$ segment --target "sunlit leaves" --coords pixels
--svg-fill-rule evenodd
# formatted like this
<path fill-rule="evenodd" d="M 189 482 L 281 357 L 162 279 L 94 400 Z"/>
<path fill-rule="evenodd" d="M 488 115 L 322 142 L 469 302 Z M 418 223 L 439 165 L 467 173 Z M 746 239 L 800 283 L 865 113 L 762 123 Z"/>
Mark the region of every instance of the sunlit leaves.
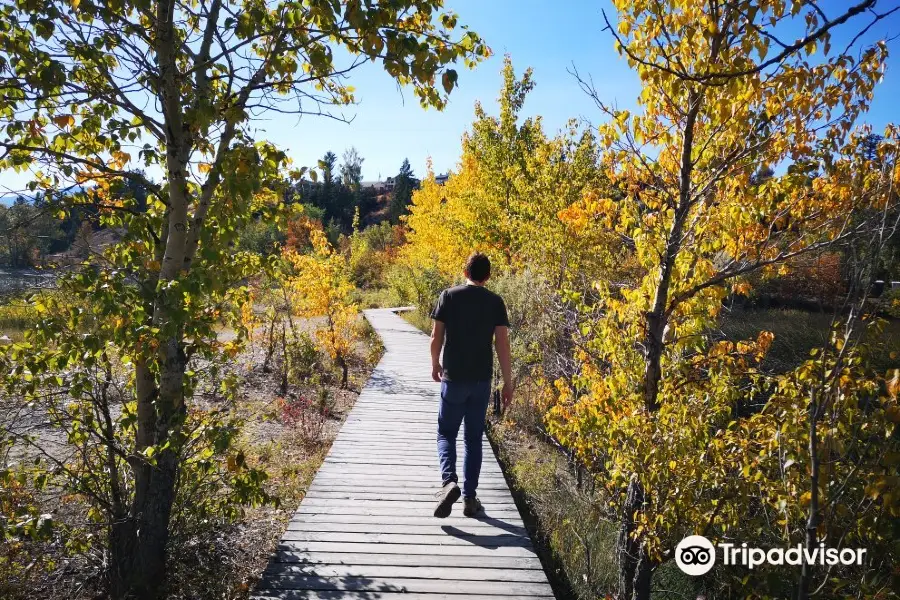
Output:
<path fill-rule="evenodd" d="M 608 107 L 596 96 L 608 120 L 599 127 L 599 139 L 608 150 L 602 158 L 614 195 L 603 189 L 587 194 L 558 214 L 576 235 L 592 226 L 626 238 L 639 267 L 631 280 L 599 281 L 579 297 L 581 321 L 574 334 L 578 376 L 559 380 L 548 393 L 557 399 L 547 421 L 552 432 L 593 469 L 612 496 L 624 502 L 624 490 L 637 482 L 647 503 L 637 510 L 636 534 L 654 561 L 666 560 L 668 550 L 687 532 L 732 532 L 745 525 L 738 509 L 761 494 L 779 514 L 783 528 L 795 536 L 805 508 L 789 494 L 800 495 L 810 459 L 803 449 L 810 388 L 818 379 L 818 361 L 774 383 L 759 368 L 772 342 L 771 333 L 738 343 L 718 341 L 713 333 L 727 293 L 750 293 L 745 274 L 765 268 L 772 273 L 792 255 L 813 252 L 851 235 L 848 225 L 894 203 L 892 176 L 854 154 L 866 132 L 850 136 L 853 120 L 866 109 L 885 64 L 886 48 L 879 43 L 858 53 L 838 54 L 819 50 L 830 43 L 827 31 L 789 51 L 775 39 L 796 15 L 796 27 L 812 34 L 822 25 L 811 2 L 748 2 L 717 4 L 699 0 L 645 1 L 615 2 L 619 24 L 610 30 L 643 85 L 635 112 Z M 854 363 L 845 370 L 821 370 L 833 381 L 841 408 L 822 432 L 825 449 L 847 458 L 852 441 L 851 428 L 834 425 L 843 420 L 884 433 L 886 421 L 874 414 L 868 421 L 856 405 L 869 395 L 880 378 Z M 741 410 L 770 396 L 791 404 L 789 422 L 741 419 Z M 785 174 L 757 180 L 759 167 L 794 162 Z M 850 466 L 835 479 L 856 487 L 860 480 Z M 872 456 L 863 461 L 873 474 L 883 468 Z M 776 439 L 783 453 L 770 446 L 761 449 L 759 439 Z M 790 493 L 773 480 L 777 476 L 794 482 Z M 897 148 L 893 139 L 881 147 L 889 154 Z M 834 351 L 842 352 L 842 341 L 833 340 Z M 858 533 L 874 534 L 861 524 Z M 782 58 L 767 65 L 777 51 Z M 722 497 L 742 499 L 724 503 Z"/>
<path fill-rule="evenodd" d="M 608 239 L 597 228 L 573 225 L 560 220 L 559 214 L 579 205 L 583 192 L 601 187 L 604 182 L 599 166 L 599 152 L 594 136 L 573 126 L 552 139 L 545 134 L 540 119 L 522 119 L 523 108 L 528 94 L 535 85 L 529 69 L 518 79 L 508 57 L 503 70 L 503 84 L 498 103 L 499 114 L 495 117 L 479 104 L 471 130 L 463 139 L 463 154 L 458 168 L 443 185 L 437 185 L 431 173 L 415 194 L 406 223 L 409 228 L 408 243 L 402 250 L 402 260 L 414 269 L 435 269 L 450 282 L 458 276 L 466 256 L 474 250 L 487 251 L 497 266 L 516 270 L 528 268 L 556 280 L 565 272 L 597 273 L 607 267 Z"/>
<path fill-rule="evenodd" d="M 289 246 L 285 247 L 281 258 L 284 264 L 279 285 L 283 287 L 288 309 L 297 316 L 312 319 L 324 319 L 323 323 L 315 329 L 315 335 L 321 346 L 334 362 L 344 368 L 352 355 L 359 336 L 356 321 L 360 312 L 350 297 L 354 288 L 349 279 L 348 267 L 344 257 L 332 247 L 318 224 L 308 220 L 295 221 L 303 231 L 311 246 L 310 251 L 301 251 Z"/>

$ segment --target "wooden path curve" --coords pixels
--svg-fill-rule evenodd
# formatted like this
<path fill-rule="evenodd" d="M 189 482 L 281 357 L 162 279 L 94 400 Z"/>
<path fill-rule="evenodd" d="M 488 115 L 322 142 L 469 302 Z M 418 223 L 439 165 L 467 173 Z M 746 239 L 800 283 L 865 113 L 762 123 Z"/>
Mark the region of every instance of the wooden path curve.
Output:
<path fill-rule="evenodd" d="M 447 520 L 432 517 L 440 481 L 436 445 L 436 426 L 440 386 L 430 379 L 429 339 L 389 309 L 368 310 L 365 315 L 384 342 L 385 354 L 365 386 L 277 548 L 252 596 L 256 600 L 332 599 L 437 600 L 498 600 L 504 598 L 548 600 L 554 597 L 489 443 L 484 440 L 484 461 L 478 492 L 486 512 L 476 519 L 463 517 L 461 499 Z M 458 460 L 462 468 L 462 434 L 460 430 Z"/>

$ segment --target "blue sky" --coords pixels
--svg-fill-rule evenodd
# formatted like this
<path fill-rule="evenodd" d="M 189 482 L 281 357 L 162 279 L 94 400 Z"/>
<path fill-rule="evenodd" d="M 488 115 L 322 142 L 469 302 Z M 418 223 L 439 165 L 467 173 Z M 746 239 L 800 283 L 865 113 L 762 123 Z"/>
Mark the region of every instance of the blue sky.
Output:
<path fill-rule="evenodd" d="M 329 149 L 340 157 L 345 149 L 354 145 L 364 159 L 363 179 L 383 178 L 396 173 L 403 159 L 408 157 L 417 176 L 424 175 L 427 157 L 431 157 L 436 172 L 444 172 L 456 165 L 460 151 L 460 137 L 472 122 L 474 102 L 479 99 L 491 113 L 501 82 L 501 70 L 504 55 L 509 53 L 518 72 L 532 66 L 537 84 L 525 107 L 526 115 L 542 115 L 548 132 L 556 132 L 572 117 L 597 122 L 601 116 L 567 70 L 574 64 L 582 74 L 592 76 L 603 100 L 631 109 L 639 90 L 637 77 L 615 51 L 609 33 L 603 33 L 602 8 L 614 20 L 615 12 L 607 0 L 446 0 L 446 4 L 487 41 L 495 54 L 473 71 L 461 70 L 450 104 L 443 112 L 422 109 L 410 90 L 400 90 L 392 79 L 377 65 L 367 65 L 354 72 L 351 83 L 356 87 L 360 104 L 345 111 L 355 119 L 349 125 L 320 117 L 275 116 L 255 122 L 259 135 L 285 148 L 298 166 L 313 165 Z M 893 53 L 884 82 L 878 87 L 873 107 L 866 120 L 880 128 L 891 119 L 900 119 L 894 105 L 900 95 L 900 41 L 890 42 Z M 881 23 L 870 32 L 866 39 L 878 39 L 900 30 L 900 15 Z M 26 179 L 9 173 L 0 173 L 0 189 L 20 186 Z M 821 3 L 830 12 L 838 12 L 846 0 L 826 0 Z M 832 46 L 839 48 L 839 35 Z"/>
<path fill-rule="evenodd" d="M 601 7 L 614 14 L 608 0 L 446 0 L 446 6 L 459 14 L 461 23 L 467 24 L 487 41 L 495 54 L 473 70 L 459 70 L 459 88 L 453 90 L 449 106 L 442 112 L 422 109 L 410 90 L 399 90 L 396 84 L 375 65 L 356 72 L 353 81 L 360 104 L 354 111 L 355 119 L 350 125 L 314 118 L 301 120 L 280 118 L 270 126 L 261 124 L 269 138 L 287 150 L 299 165 L 313 164 L 328 149 L 340 156 L 345 148 L 355 145 L 363 159 L 363 175 L 366 180 L 395 174 L 404 158 L 409 158 L 416 175 L 424 175 L 427 157 L 432 158 L 435 171 L 444 172 L 456 165 L 460 152 L 460 138 L 474 119 L 474 103 L 479 99 L 492 114 L 501 83 L 502 56 L 509 54 L 518 73 L 532 66 L 537 84 L 524 110 L 529 115 L 543 115 L 546 129 L 553 131 L 560 129 L 573 117 L 597 118 L 597 110 L 567 71 L 573 64 L 583 73 L 591 73 L 605 98 L 618 100 L 622 106 L 629 106 L 639 91 L 637 78 L 613 49 L 612 39 L 602 31 Z"/>
<path fill-rule="evenodd" d="M 427 157 L 431 157 L 437 173 L 456 167 L 460 152 L 460 138 L 474 119 L 474 102 L 479 99 L 491 114 L 501 83 L 502 56 L 509 54 L 518 73 L 532 66 L 536 85 L 525 107 L 526 115 L 543 115 L 545 128 L 551 133 L 562 128 L 572 117 L 598 122 L 601 115 L 567 70 L 574 64 L 582 75 L 591 75 L 602 98 L 623 108 L 633 108 L 640 86 L 636 75 L 614 49 L 611 35 L 603 30 L 602 8 L 614 24 L 615 12 L 609 0 L 446 0 L 446 6 L 459 14 L 461 23 L 466 23 L 486 40 L 495 54 L 472 71 L 459 71 L 459 87 L 452 92 L 449 106 L 442 112 L 421 109 L 410 90 L 399 91 L 395 83 L 376 66 L 355 72 L 353 81 L 361 104 L 354 109 L 355 119 L 350 125 L 314 118 L 301 120 L 280 118 L 272 124 L 261 124 L 268 137 L 287 150 L 299 165 L 312 165 L 326 150 L 332 150 L 340 157 L 344 149 L 354 145 L 364 159 L 363 179 L 383 178 L 396 173 L 404 157 L 409 159 L 417 175 L 424 175 Z M 887 74 L 878 89 L 867 120 L 881 130 L 888 121 L 900 119 L 895 103 L 900 95 L 900 39 L 890 43 L 893 58 L 889 59 Z M 900 30 L 900 14 L 878 24 L 865 39 L 882 39 Z M 826 0 L 820 4 L 832 14 L 845 7 L 845 0 Z M 841 49 L 838 40 L 846 38 L 837 33 L 833 46 Z"/>

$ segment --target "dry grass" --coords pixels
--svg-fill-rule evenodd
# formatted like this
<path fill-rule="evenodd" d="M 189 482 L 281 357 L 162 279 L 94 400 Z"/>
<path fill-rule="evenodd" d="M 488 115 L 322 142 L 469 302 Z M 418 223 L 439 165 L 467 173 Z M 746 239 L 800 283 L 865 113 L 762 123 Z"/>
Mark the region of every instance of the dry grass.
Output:
<path fill-rule="evenodd" d="M 430 335 L 432 328 L 432 321 L 430 315 L 426 312 L 418 308 L 413 310 L 403 311 L 398 313 L 399 316 L 411 324 L 422 332 Z"/>
<path fill-rule="evenodd" d="M 0 304 L 0 339 L 5 337 L 14 342 L 22 340 L 23 335 L 26 330 L 35 326 L 39 317 L 37 312 L 31 304 L 27 303 L 24 297 L 15 296 L 4 298 Z"/>
<path fill-rule="evenodd" d="M 781 373 L 796 367 L 809 357 L 813 348 L 821 347 L 828 342 L 834 317 L 831 313 L 803 311 L 792 309 L 772 309 L 758 310 L 736 308 L 725 312 L 720 328 L 722 336 L 730 340 L 755 339 L 761 331 L 769 331 L 775 334 L 773 344 L 762 365 L 763 369 L 775 373 Z M 872 368 L 881 371 L 899 366 L 896 358 L 891 358 L 892 353 L 900 356 L 900 320 L 884 321 L 884 329 L 880 332 L 872 330 L 867 338 L 868 354 Z"/>
<path fill-rule="evenodd" d="M 524 412 L 532 412 L 521 398 L 502 420 L 495 421 L 490 428 L 490 437 L 498 451 L 501 464 L 513 484 L 514 492 L 533 540 L 558 598 L 585 600 L 605 597 L 616 588 L 617 565 L 614 552 L 617 527 L 603 512 L 602 494 L 589 479 L 582 479 L 580 485 L 577 476 L 562 453 L 534 432 L 521 426 L 517 419 Z"/>

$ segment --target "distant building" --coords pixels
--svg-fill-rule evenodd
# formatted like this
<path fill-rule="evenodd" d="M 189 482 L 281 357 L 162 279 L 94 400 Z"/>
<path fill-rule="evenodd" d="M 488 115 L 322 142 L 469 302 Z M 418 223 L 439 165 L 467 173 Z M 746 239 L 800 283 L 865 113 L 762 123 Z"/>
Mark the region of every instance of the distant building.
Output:
<path fill-rule="evenodd" d="M 373 189 L 378 195 L 390 193 L 394 190 L 396 183 L 396 177 L 388 177 L 383 181 L 362 181 L 360 185 L 364 189 Z M 420 186 L 420 180 L 416 178 L 411 179 L 413 189 L 418 189 Z"/>
<path fill-rule="evenodd" d="M 384 181 L 362 181 L 360 185 L 364 189 L 373 189 L 378 194 L 383 194 L 391 192 L 393 190 L 395 183 L 395 177 L 389 177 Z"/>
<path fill-rule="evenodd" d="M 440 185 L 444 185 L 447 181 L 449 178 L 449 174 L 440 174 L 435 177 L 435 179 L 436 183 Z"/>

